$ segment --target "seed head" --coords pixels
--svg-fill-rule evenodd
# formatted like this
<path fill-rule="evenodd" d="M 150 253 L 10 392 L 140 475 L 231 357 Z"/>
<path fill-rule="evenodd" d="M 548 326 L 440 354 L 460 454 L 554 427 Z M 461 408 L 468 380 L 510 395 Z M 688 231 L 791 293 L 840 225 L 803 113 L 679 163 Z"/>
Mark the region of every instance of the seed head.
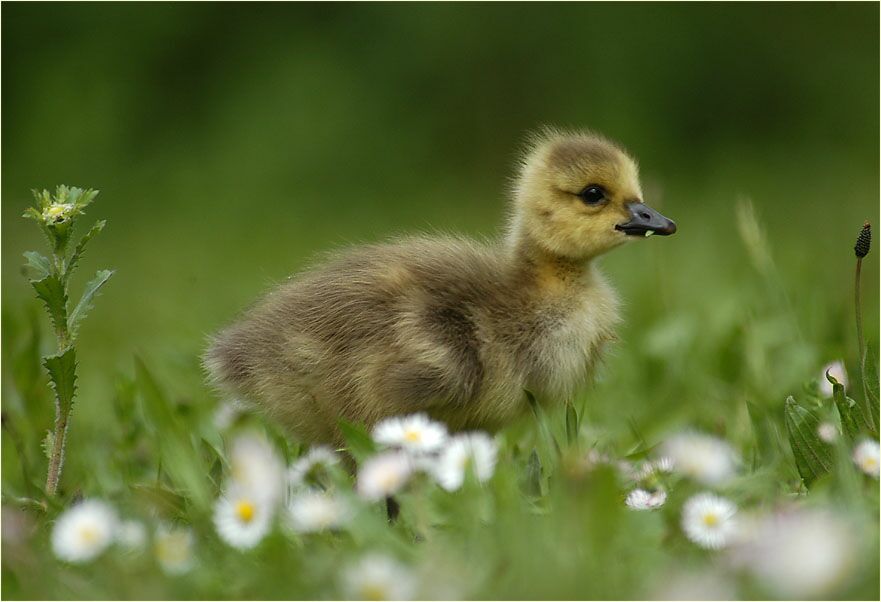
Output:
<path fill-rule="evenodd" d="M 854 248 L 856 257 L 861 258 L 865 257 L 869 253 L 871 242 L 871 226 L 869 222 L 866 221 L 860 232 Z"/>

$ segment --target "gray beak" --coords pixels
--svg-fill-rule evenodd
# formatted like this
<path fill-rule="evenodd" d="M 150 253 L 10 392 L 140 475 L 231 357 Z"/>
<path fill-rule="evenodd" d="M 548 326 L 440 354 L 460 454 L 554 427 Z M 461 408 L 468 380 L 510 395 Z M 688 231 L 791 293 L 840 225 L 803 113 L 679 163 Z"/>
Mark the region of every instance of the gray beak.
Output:
<path fill-rule="evenodd" d="M 651 234 L 666 235 L 670 235 L 676 232 L 677 228 L 675 223 L 650 207 L 640 202 L 636 202 L 626 205 L 632 219 L 624 223 L 615 226 L 616 229 L 621 231 L 628 235 L 639 236 L 647 236 Z"/>

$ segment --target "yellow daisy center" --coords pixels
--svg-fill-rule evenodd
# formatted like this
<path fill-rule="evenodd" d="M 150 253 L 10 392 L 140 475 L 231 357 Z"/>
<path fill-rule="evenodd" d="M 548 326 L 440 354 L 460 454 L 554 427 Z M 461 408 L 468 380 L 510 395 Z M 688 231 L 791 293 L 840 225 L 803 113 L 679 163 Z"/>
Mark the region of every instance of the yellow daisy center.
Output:
<path fill-rule="evenodd" d="M 390 471 L 380 476 L 379 481 L 383 488 L 389 490 L 395 487 L 399 480 L 398 475 Z"/>
<path fill-rule="evenodd" d="M 155 549 L 156 555 L 161 562 L 172 564 L 182 564 L 187 561 L 190 551 L 185 535 L 172 533 L 162 535 L 156 543 Z"/>
<path fill-rule="evenodd" d="M 253 520 L 255 512 L 254 504 L 248 501 L 240 501 L 236 503 L 235 509 L 235 513 L 239 520 L 245 523 L 249 523 Z"/>
<path fill-rule="evenodd" d="M 380 584 L 364 584 L 361 589 L 361 593 L 364 600 L 378 601 L 387 599 L 386 590 Z"/>
<path fill-rule="evenodd" d="M 418 430 L 412 429 L 404 432 L 404 439 L 409 442 L 419 442 L 422 438 L 421 434 Z"/>
<path fill-rule="evenodd" d="M 719 523 L 719 517 L 714 513 L 708 513 L 703 516 L 703 521 L 706 527 L 716 527 Z"/>
<path fill-rule="evenodd" d="M 863 459 L 863 468 L 867 470 L 874 469 L 878 465 L 878 461 L 872 457 L 868 457 Z"/>
<path fill-rule="evenodd" d="M 82 526 L 79 531 L 80 536 L 83 541 L 88 544 L 92 544 L 96 542 L 99 537 L 99 531 L 92 526 Z"/>

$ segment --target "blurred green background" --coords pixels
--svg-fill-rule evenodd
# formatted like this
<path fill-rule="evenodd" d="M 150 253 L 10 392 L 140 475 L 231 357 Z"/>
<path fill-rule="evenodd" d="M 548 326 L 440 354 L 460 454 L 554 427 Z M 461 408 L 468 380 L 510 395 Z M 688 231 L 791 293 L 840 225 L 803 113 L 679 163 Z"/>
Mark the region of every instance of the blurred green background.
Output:
<path fill-rule="evenodd" d="M 202 383 L 198 358 L 207 335 L 319 251 L 429 228 L 492 236 L 501 224 L 513 162 L 526 132 L 543 124 L 595 129 L 619 141 L 640 160 L 648 201 L 679 222 L 676 237 L 644 241 L 613 253 L 603 263 L 626 303 L 627 320 L 598 387 L 587 395 L 588 419 L 627 431 L 628 419 L 650 433 L 674 420 L 716 424 L 756 397 L 770 407 L 801 386 L 827 360 L 855 357 L 852 311 L 853 242 L 864 220 L 879 221 L 879 5 L 871 3 L 701 4 L 194 4 L 14 3 L 2 7 L 2 295 L 4 318 L 4 399 L 8 399 L 9 354 L 26 343 L 25 315 L 38 304 L 20 270 L 22 251 L 43 246 L 38 229 L 18 216 L 31 201 L 29 190 L 65 184 L 101 189 L 87 221 L 106 217 L 109 226 L 91 246 L 79 275 L 81 285 L 99 266 L 118 270 L 82 330 L 80 396 L 71 427 L 72 448 L 98 444 L 107 425 L 115 373 L 132 373 L 132 353 L 142 354 L 178 396 L 201 404 L 214 397 Z M 739 198 L 752 199 L 774 255 L 777 270 L 759 275 L 738 233 L 734 210 Z M 878 340 L 878 251 L 866 260 L 867 330 Z M 779 304 L 791 306 L 795 323 L 780 316 Z"/>

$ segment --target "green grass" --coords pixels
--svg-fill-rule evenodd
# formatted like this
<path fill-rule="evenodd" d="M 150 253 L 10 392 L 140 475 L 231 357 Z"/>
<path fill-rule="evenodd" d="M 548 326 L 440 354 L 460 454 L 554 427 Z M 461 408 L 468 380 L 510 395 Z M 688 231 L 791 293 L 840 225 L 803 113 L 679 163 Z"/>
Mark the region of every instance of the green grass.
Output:
<path fill-rule="evenodd" d="M 148 289 L 126 290 L 125 272 L 138 262 L 135 251 L 114 258 L 95 243 L 92 254 L 109 256 L 120 277 L 109 284 L 81 335 L 80 372 L 85 383 L 74 408 L 61 497 L 45 513 L 18 500 L 39 495 L 46 464 L 39 442 L 51 422 L 51 398 L 36 357 L 50 342 L 35 300 L 7 301 L 4 316 L 4 411 L 3 468 L 4 523 L 20 525 L 23 535 L 4 542 L 3 595 L 7 598 L 338 598 L 341 568 L 368 551 L 381 550 L 399 558 L 427 583 L 425 595 L 489 598 L 641 598 L 659 595 L 671 574 L 725 572 L 742 598 L 774 596 L 762 583 L 728 566 L 726 553 L 704 551 L 685 539 L 679 525 L 683 500 L 702 489 L 687 479 L 671 482 L 669 501 L 657 512 L 630 512 L 622 502 L 632 485 L 612 468 L 585 469 L 582 461 L 591 450 L 638 461 L 673 433 L 694 427 L 729 441 L 741 458 L 737 479 L 715 490 L 735 501 L 745 514 L 792 504 L 830 508 L 860 525 L 860 563 L 848 580 L 825 595 L 848 598 L 873 598 L 878 596 L 878 485 L 845 460 L 807 489 L 800 478 L 784 422 L 784 400 L 789 394 L 817 413 L 831 410 L 831 401 L 815 401 L 820 367 L 827 361 L 844 357 L 851 375 L 850 396 L 861 400 L 851 313 L 852 246 L 860 221 L 816 243 L 832 250 L 806 268 L 775 248 L 789 250 L 807 243 L 798 229 L 767 226 L 760 241 L 741 241 L 736 207 L 709 203 L 683 216 L 676 238 L 644 241 L 616 253 L 605 263 L 627 302 L 621 339 L 600 370 L 597 382 L 575 401 L 580 425 L 575 441 L 567 434 L 564 407 L 544 415 L 547 431 L 530 414 L 500 434 L 500 462 L 490 482 L 451 494 L 420 480 L 400 496 L 402 517 L 390 526 L 381 504 L 363 506 L 354 525 L 340 533 L 296 536 L 275 532 L 251 552 L 237 552 L 218 539 L 211 522 L 211 506 L 226 472 L 225 444 L 244 427 L 265 430 L 289 462 L 305 450 L 254 415 L 223 432 L 212 423 L 217 400 L 203 383 L 197 359 L 208 322 L 217 326 L 270 279 L 247 270 L 245 258 L 204 281 L 206 299 L 191 307 L 171 291 L 184 291 L 179 262 L 166 264 L 149 301 L 137 306 L 158 314 L 141 324 L 128 309 Z M 184 578 L 162 574 L 151 553 L 124 553 L 114 548 L 88 566 L 65 565 L 53 557 L 48 541 L 52 522 L 62 508 L 81 496 L 109 499 L 125 517 L 191 525 L 196 534 L 196 567 Z M 867 331 L 877 332 L 877 273 L 867 268 Z M 139 341 L 143 351 L 115 359 L 122 339 Z M 185 322 L 204 310 L 209 316 L 188 328 Z M 265 249 L 258 243 L 250 251 L 252 261 Z M 298 241 L 304 251 L 319 235 Z M 223 282 L 245 282 L 228 291 Z"/>

